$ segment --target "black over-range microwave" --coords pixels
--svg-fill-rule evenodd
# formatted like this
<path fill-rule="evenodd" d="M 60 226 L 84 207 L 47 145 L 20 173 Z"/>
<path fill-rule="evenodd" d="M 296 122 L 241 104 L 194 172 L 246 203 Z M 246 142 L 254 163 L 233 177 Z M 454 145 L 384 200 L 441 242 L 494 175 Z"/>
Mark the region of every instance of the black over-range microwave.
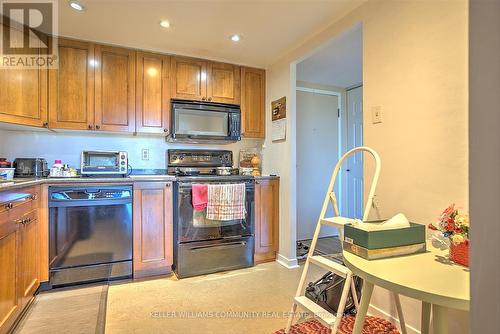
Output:
<path fill-rule="evenodd" d="M 240 106 L 228 104 L 181 100 L 173 99 L 171 103 L 171 134 L 168 139 L 169 141 L 188 142 L 233 142 L 241 140 L 241 113 Z"/>

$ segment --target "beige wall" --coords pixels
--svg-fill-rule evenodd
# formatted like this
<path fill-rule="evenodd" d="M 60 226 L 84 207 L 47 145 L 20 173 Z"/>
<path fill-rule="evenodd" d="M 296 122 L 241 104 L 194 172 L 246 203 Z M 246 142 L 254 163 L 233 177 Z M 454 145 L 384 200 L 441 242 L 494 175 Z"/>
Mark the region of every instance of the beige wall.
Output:
<path fill-rule="evenodd" d="M 382 172 L 377 193 L 377 202 L 382 216 L 388 217 L 397 212 L 404 212 L 411 220 L 425 224 L 434 220 L 442 208 L 452 202 L 467 210 L 468 206 L 467 83 L 467 26 L 468 12 L 466 0 L 437 1 L 433 0 L 418 1 L 372 0 L 362 5 L 346 16 L 310 39 L 272 66 L 268 72 L 268 118 L 270 118 L 270 101 L 285 95 L 288 97 L 289 127 L 287 142 L 275 144 L 267 140 L 265 154 L 266 168 L 277 170 L 283 175 L 282 182 L 280 227 L 283 232 L 280 238 L 280 254 L 290 259 L 294 258 L 295 219 L 294 214 L 295 201 L 293 176 L 295 163 L 294 118 L 294 91 L 295 73 L 290 64 L 299 60 L 339 33 L 360 22 L 363 26 L 363 76 L 364 80 L 365 144 L 377 150 L 382 158 Z M 409 325 L 419 329 L 419 311 L 417 302 L 404 299 L 404 307 Z M 377 290 L 371 303 L 383 312 L 394 314 L 394 308 L 386 293 Z M 465 333 L 468 327 L 465 314 L 460 314 L 459 321 L 453 321 L 452 333 Z M 383 123 L 371 125 L 371 108 L 375 106 L 382 106 Z"/>

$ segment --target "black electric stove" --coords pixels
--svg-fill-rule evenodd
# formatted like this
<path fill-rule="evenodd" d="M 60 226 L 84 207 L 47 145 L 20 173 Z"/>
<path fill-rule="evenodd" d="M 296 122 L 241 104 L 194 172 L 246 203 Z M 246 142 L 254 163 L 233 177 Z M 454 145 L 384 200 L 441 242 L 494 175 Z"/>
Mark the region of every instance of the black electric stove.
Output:
<path fill-rule="evenodd" d="M 167 155 L 168 175 L 176 175 L 177 181 L 174 187 L 175 208 L 174 213 L 174 270 L 179 278 L 187 277 L 253 266 L 254 260 L 254 194 L 255 188 L 253 176 L 228 175 L 224 176 L 217 175 L 217 167 L 232 167 L 233 161 L 233 155 L 231 151 L 223 150 L 168 150 Z M 194 183 L 211 184 L 226 184 L 245 183 L 245 203 L 246 213 L 244 219 L 225 221 L 206 220 L 206 212 L 194 210 L 192 203 L 192 187 Z"/>

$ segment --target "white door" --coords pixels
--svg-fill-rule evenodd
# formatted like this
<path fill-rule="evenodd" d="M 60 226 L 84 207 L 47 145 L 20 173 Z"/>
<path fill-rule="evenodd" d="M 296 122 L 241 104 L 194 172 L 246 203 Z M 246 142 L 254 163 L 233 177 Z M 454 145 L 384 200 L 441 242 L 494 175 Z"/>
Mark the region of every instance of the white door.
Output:
<path fill-rule="evenodd" d="M 297 91 L 297 184 L 297 240 L 312 239 L 324 198 L 329 184 L 332 171 L 338 159 L 339 150 L 338 129 L 338 104 L 339 100 L 337 96 L 301 91 Z M 322 236 L 337 235 L 336 229 L 322 228 Z M 333 211 L 326 215 L 331 217 Z"/>
<path fill-rule="evenodd" d="M 347 210 L 346 216 L 353 218 L 362 218 L 363 214 L 363 152 L 357 152 L 349 158 L 344 164 L 346 184 L 346 197 L 344 200 L 345 207 Z M 347 150 L 363 145 L 363 93 L 362 86 L 347 91 Z"/>

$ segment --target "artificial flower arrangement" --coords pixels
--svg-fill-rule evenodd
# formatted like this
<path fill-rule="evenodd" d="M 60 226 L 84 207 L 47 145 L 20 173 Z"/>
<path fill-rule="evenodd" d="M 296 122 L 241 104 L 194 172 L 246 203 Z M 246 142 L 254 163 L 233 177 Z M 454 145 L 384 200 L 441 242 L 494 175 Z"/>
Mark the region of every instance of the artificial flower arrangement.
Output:
<path fill-rule="evenodd" d="M 444 237 L 450 240 L 450 259 L 454 262 L 467 266 L 468 266 L 469 238 L 469 227 L 470 223 L 468 215 L 461 213 L 456 209 L 454 204 L 452 204 L 443 211 L 440 216 L 438 221 L 428 226 L 431 230 L 440 231 Z"/>

